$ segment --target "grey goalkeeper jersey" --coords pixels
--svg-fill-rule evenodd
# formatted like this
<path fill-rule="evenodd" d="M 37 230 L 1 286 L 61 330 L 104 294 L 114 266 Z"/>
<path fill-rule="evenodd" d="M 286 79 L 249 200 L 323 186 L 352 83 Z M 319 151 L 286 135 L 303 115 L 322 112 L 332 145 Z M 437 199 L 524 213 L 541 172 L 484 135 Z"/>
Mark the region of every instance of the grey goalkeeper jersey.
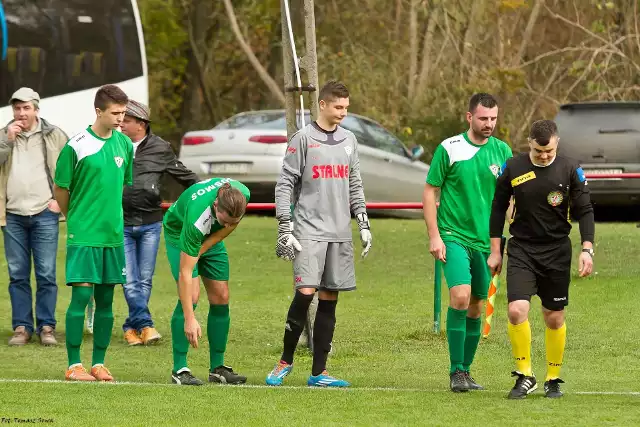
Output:
<path fill-rule="evenodd" d="M 311 123 L 293 135 L 289 143 L 275 191 L 276 211 L 276 219 L 281 220 L 292 219 L 294 227 L 293 235 L 299 239 L 335 242 L 352 241 L 351 222 L 351 211 L 355 214 L 366 212 L 364 193 L 360 172 L 357 141 L 353 133 L 339 126 L 332 132 L 323 131 L 316 123 Z"/>

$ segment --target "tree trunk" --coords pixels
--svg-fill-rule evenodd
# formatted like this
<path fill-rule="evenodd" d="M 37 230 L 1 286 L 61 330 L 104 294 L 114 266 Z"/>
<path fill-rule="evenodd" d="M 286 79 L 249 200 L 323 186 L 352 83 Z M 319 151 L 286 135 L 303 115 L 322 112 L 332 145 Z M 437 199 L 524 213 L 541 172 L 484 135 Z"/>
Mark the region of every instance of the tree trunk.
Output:
<path fill-rule="evenodd" d="M 478 37 L 478 29 L 482 24 L 482 17 L 481 15 L 484 9 L 484 4 L 485 0 L 473 0 L 470 13 L 469 15 L 461 49 L 462 55 L 461 65 L 460 69 L 462 74 L 461 76 L 463 80 L 467 80 L 472 74 L 470 70 L 473 68 L 473 61 L 475 53 L 475 47 Z"/>
<path fill-rule="evenodd" d="M 536 0 L 536 1 L 533 7 L 523 35 L 521 44 L 519 49 L 517 55 L 513 57 L 511 63 L 514 67 L 519 65 L 526 52 L 529 43 L 532 37 L 533 31 L 541 10 L 544 0 Z"/>
<path fill-rule="evenodd" d="M 425 90 L 433 61 L 432 54 L 432 49 L 435 29 L 439 15 L 439 9 L 433 9 L 429 16 L 427 27 L 424 36 L 421 61 L 421 70 L 417 80 L 416 92 L 414 95 L 412 100 L 414 105 L 420 100 Z"/>
<path fill-rule="evenodd" d="M 242 49 L 249 61 L 272 94 L 272 95 L 276 97 L 281 104 L 284 105 L 285 101 L 284 93 L 262 65 L 255 55 L 252 49 L 246 41 L 239 27 L 233 7 L 230 0 L 223 0 L 231 26 L 233 32 Z"/>
<path fill-rule="evenodd" d="M 203 121 L 202 106 L 203 96 L 206 91 L 202 78 L 202 74 L 206 65 L 201 63 L 198 46 L 208 46 L 207 34 L 212 23 L 209 18 L 213 13 L 213 3 L 206 1 L 199 1 L 191 2 L 191 6 L 183 1 L 182 6 L 189 38 L 189 47 L 185 53 L 187 57 L 187 66 L 185 72 L 185 89 L 183 97 L 180 118 L 180 129 L 184 132 L 195 126 L 200 126 Z M 209 120 L 213 122 L 212 109 L 208 108 Z"/>
<path fill-rule="evenodd" d="M 410 43 L 410 60 L 408 82 L 408 98 L 411 99 L 414 95 L 415 86 L 417 70 L 418 56 L 418 33 L 417 10 L 420 0 L 411 0 L 410 9 L 409 31 Z"/>

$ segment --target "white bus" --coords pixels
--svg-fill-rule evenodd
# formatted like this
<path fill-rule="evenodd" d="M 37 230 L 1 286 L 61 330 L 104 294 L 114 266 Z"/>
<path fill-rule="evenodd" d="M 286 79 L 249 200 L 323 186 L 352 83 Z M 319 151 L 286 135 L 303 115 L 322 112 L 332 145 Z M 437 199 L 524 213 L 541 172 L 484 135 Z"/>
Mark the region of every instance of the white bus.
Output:
<path fill-rule="evenodd" d="M 148 90 L 147 67 L 142 28 L 136 0 L 0 0 L 0 128 L 5 126 L 14 116 L 8 102 L 12 92 L 23 86 L 29 87 L 41 94 L 40 115 L 51 123 L 58 126 L 71 136 L 92 124 L 95 118 L 93 103 L 96 90 L 104 84 L 117 84 L 130 98 L 148 104 Z"/>

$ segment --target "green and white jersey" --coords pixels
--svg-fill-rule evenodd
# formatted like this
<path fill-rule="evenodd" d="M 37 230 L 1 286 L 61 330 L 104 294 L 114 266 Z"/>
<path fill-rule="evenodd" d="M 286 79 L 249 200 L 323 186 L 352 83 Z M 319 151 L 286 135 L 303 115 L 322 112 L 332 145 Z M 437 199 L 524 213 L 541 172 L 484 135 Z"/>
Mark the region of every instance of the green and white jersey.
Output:
<path fill-rule="evenodd" d="M 496 182 L 502 167 L 508 158 L 512 157 L 512 151 L 506 143 L 492 136 L 488 140 L 484 145 L 476 145 L 469 140 L 466 132 L 459 135 L 446 139 L 437 147 L 432 160 L 426 181 L 430 185 L 441 188 L 440 203 L 438 210 L 438 227 L 443 241 L 455 241 L 479 251 L 490 252 L 489 224 L 492 202 L 496 186 Z"/>
<path fill-rule="evenodd" d="M 59 187 L 68 189 L 70 196 L 67 223 L 67 246 L 112 247 L 124 245 L 122 197 L 124 185 L 132 185 L 133 151 L 132 141 L 126 135 L 114 130 L 108 139 L 100 138 L 89 127 L 70 139 L 60 152 L 57 162 L 54 182 Z"/>
<path fill-rule="evenodd" d="M 207 180 L 196 183 L 183 192 L 178 199 L 168 210 L 164 217 L 163 223 L 166 241 L 177 247 L 183 252 L 193 257 L 197 257 L 203 243 L 209 235 L 223 228 L 216 218 L 213 205 L 219 190 L 224 184 L 228 183 L 233 187 L 239 189 L 245 196 L 248 203 L 250 196 L 250 191 L 245 185 L 238 181 L 227 178 L 212 178 Z"/>

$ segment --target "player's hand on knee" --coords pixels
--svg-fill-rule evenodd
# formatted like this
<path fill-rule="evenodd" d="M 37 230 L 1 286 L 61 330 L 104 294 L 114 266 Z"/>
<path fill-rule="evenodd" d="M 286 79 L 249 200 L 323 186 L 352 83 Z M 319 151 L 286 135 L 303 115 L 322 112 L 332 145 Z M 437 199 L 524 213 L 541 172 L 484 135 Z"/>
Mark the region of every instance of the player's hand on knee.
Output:
<path fill-rule="evenodd" d="M 276 246 L 276 254 L 278 257 L 291 262 L 296 256 L 296 251 L 300 251 L 303 249 L 298 241 L 293 235 L 293 224 L 289 221 L 280 221 L 278 228 L 278 236 Z"/>
<path fill-rule="evenodd" d="M 363 249 L 360 257 L 365 258 L 368 254 L 372 244 L 372 235 L 370 229 L 370 225 L 367 213 L 360 213 L 355 216 L 360 230 L 360 237 Z"/>
<path fill-rule="evenodd" d="M 490 269 L 492 275 L 501 273 L 502 265 L 502 258 L 501 254 L 497 253 L 491 253 L 487 261 L 487 264 Z"/>
<path fill-rule="evenodd" d="M 438 235 L 438 237 L 430 239 L 430 252 L 434 258 L 443 262 L 446 262 L 446 247 L 442 239 Z"/>
<path fill-rule="evenodd" d="M 196 318 L 194 317 L 191 319 L 185 319 L 184 330 L 185 330 L 185 334 L 189 342 L 194 348 L 198 348 L 198 339 L 201 338 L 202 334 L 201 328 Z"/>
<path fill-rule="evenodd" d="M 593 261 L 592 256 L 585 252 L 581 252 L 579 259 L 579 269 L 580 277 L 585 277 L 589 276 L 592 272 L 593 268 Z"/>

